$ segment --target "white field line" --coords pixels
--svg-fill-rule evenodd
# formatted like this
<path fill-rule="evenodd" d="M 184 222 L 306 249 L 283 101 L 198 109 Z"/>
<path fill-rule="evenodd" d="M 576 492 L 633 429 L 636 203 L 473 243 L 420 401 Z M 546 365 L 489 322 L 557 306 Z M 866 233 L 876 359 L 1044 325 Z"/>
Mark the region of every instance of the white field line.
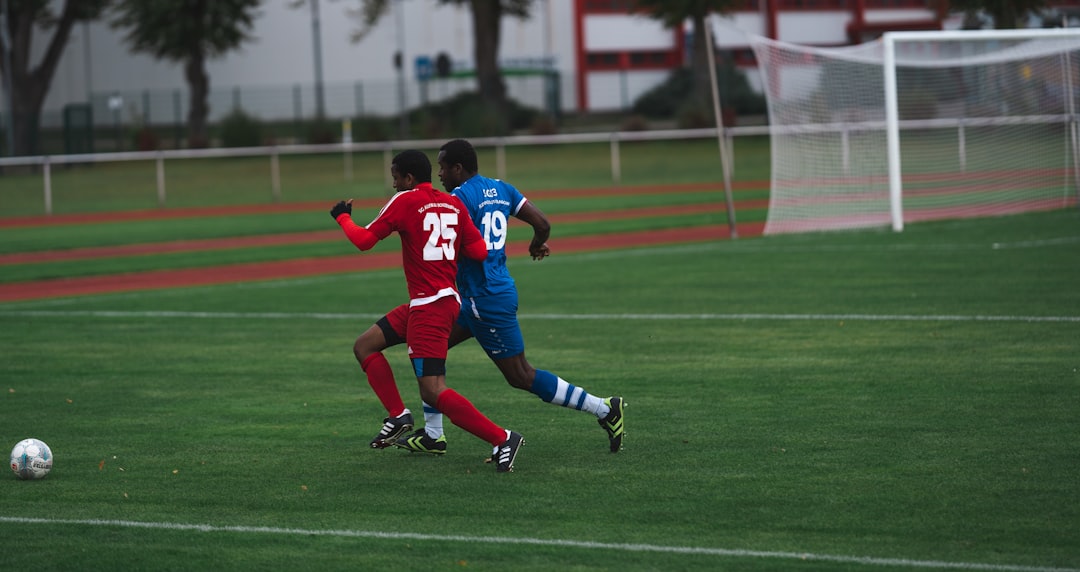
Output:
<path fill-rule="evenodd" d="M 1028 316 L 984 315 L 828 314 L 778 314 L 756 313 L 716 314 L 711 313 L 693 314 L 641 314 L 635 313 L 613 314 L 519 314 L 519 320 L 562 320 L 579 321 L 588 320 L 635 321 L 658 320 L 749 321 L 873 321 L 950 322 L 1080 322 L 1080 316 Z M 159 311 L 70 310 L 0 310 L 0 317 L 58 317 L 62 318 L 81 317 L 113 318 L 242 319 L 295 320 L 353 320 L 368 319 L 373 320 L 383 317 L 382 313 L 314 313 Z"/>
<path fill-rule="evenodd" d="M 852 244 L 848 242 L 831 244 L 807 243 L 794 239 L 780 243 L 756 240 L 707 242 L 655 247 L 648 246 L 629 249 L 567 254 L 561 255 L 556 251 L 551 259 L 551 262 L 576 260 L 585 261 L 640 256 L 721 251 L 726 255 L 751 254 L 777 254 L 839 252 L 944 252 L 979 251 L 1036 248 L 1080 244 L 1080 235 L 1040 240 L 992 243 L 961 243 L 923 244 L 907 243 L 885 244 Z"/>
<path fill-rule="evenodd" d="M 1074 237 L 1063 237 L 1051 239 L 1024 241 L 1009 243 L 993 243 L 992 248 L 996 250 L 999 249 L 1025 248 L 1038 248 L 1046 246 L 1055 246 L 1065 244 L 1075 244 L 1080 243 L 1080 237 L 1072 236 Z"/>
<path fill-rule="evenodd" d="M 737 558 L 752 558 L 819 561 L 879 566 L 1013 572 L 1080 572 L 1080 569 L 966 562 L 959 562 L 820 554 L 804 552 L 788 552 L 640 544 L 629 544 L 521 537 L 505 537 L 427 534 L 417 533 L 350 530 L 321 530 L 271 527 L 235 526 L 90 519 L 55 519 L 0 516 L 0 523 L 90 526 L 153 529 L 215 533 L 271 534 L 301 536 L 328 536 L 333 537 L 436 541 L 458 543 L 549 546 L 555 547 L 610 550 L 625 552 L 648 552 L 719 556 Z"/>

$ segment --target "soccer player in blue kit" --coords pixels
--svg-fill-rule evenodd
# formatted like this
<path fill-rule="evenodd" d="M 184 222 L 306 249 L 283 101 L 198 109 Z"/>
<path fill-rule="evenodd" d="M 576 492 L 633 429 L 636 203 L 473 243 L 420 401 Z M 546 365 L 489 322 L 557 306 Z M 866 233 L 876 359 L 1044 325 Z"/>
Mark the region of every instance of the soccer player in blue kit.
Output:
<path fill-rule="evenodd" d="M 505 265 L 509 217 L 513 216 L 529 224 L 535 232 L 528 249 L 533 260 L 540 260 L 551 254 L 546 242 L 550 233 L 550 224 L 545 215 L 513 186 L 501 180 L 487 178 L 479 174 L 477 154 L 470 142 L 456 138 L 443 145 L 438 155 L 439 177 L 446 191 L 461 199 L 487 244 L 488 256 L 482 261 L 463 259 L 459 261 L 457 283 L 462 299 L 461 311 L 449 338 L 450 348 L 474 336 L 512 387 L 532 392 L 545 402 L 594 414 L 608 435 L 610 452 L 621 450 L 624 433 L 623 398 L 616 396 L 602 399 L 548 371 L 534 368 L 525 357 L 523 336 L 517 319 L 518 295 L 514 281 Z M 397 447 L 416 452 L 442 454 L 446 451 L 441 412 L 424 402 L 425 427 L 395 441 Z"/>

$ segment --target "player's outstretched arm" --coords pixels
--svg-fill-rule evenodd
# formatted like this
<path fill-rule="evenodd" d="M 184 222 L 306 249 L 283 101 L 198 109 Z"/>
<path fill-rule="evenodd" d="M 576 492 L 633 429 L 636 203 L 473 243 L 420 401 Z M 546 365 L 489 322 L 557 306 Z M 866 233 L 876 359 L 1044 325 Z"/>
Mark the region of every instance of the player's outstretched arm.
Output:
<path fill-rule="evenodd" d="M 330 214 L 335 221 L 341 226 L 345 233 L 347 238 L 359 249 L 363 251 L 369 250 L 379 241 L 379 237 L 365 228 L 355 224 L 351 217 L 352 205 L 353 199 L 346 201 L 340 201 L 331 209 Z"/>
<path fill-rule="evenodd" d="M 530 201 L 527 201 L 519 210 L 515 216 L 528 224 L 533 228 L 534 234 L 529 246 L 529 250 L 530 254 L 534 260 L 540 260 L 550 255 L 550 249 L 546 243 L 550 235 L 550 223 L 545 214 Z"/>

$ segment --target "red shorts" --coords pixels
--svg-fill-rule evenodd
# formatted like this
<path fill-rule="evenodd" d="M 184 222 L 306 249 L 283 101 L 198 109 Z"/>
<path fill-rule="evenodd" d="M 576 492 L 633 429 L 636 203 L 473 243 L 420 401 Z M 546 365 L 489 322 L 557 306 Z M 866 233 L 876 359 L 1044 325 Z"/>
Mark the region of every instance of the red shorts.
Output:
<path fill-rule="evenodd" d="M 385 316 L 395 333 L 406 341 L 410 358 L 434 358 L 446 360 L 449 337 L 460 310 L 460 305 L 455 297 L 447 296 L 430 303 L 411 307 L 407 304 L 396 307 Z"/>

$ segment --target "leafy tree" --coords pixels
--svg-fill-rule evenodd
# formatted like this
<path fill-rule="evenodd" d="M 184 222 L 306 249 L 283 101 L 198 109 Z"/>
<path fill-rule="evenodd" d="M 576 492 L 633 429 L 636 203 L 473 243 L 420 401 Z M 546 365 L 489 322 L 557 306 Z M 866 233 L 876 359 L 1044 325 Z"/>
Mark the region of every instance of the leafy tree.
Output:
<path fill-rule="evenodd" d="M 208 98 L 210 79 L 206 69 L 206 59 L 218 57 L 236 48 L 248 39 L 260 0 L 117 0 L 116 16 L 112 26 L 128 30 L 125 39 L 133 51 L 148 53 L 159 59 L 183 63 L 185 77 L 190 89 L 190 106 L 187 122 L 189 147 L 205 147 L 208 142 L 206 121 L 209 111 Z"/>
<path fill-rule="evenodd" d="M 524 19 L 529 17 L 533 0 L 438 0 L 441 4 L 469 5 L 471 10 L 474 35 L 474 57 L 479 91 L 484 100 L 500 109 L 505 109 L 506 101 L 506 88 L 498 64 L 498 51 L 501 34 L 501 20 L 503 15 L 509 15 Z M 361 28 L 353 34 L 353 40 L 358 41 L 384 16 L 393 0 L 360 0 L 361 6 L 355 13 L 361 22 Z"/>
<path fill-rule="evenodd" d="M 710 100 L 710 81 L 707 50 L 715 47 L 706 45 L 705 38 L 706 17 L 712 12 L 722 13 L 735 6 L 736 0 L 633 0 L 634 7 L 661 21 L 669 27 L 678 28 L 688 19 L 692 22 L 693 39 L 691 68 L 693 72 L 694 81 L 693 100 L 700 105 L 708 105 Z"/>
<path fill-rule="evenodd" d="M 89 21 L 100 17 L 110 0 L 63 0 L 59 12 L 53 11 L 56 3 L 45 0 L 7 0 L 8 13 L 7 30 L 3 31 L 10 39 L 10 75 L 13 84 L 10 94 L 14 115 L 11 119 L 13 131 L 14 148 L 8 151 L 12 156 L 36 153 L 37 128 L 43 104 L 50 87 L 57 66 L 75 24 L 82 21 Z M 53 31 L 43 55 L 36 67 L 31 64 L 31 54 L 35 29 Z M 6 58 L 0 58 L 0 77 L 6 77 Z"/>

